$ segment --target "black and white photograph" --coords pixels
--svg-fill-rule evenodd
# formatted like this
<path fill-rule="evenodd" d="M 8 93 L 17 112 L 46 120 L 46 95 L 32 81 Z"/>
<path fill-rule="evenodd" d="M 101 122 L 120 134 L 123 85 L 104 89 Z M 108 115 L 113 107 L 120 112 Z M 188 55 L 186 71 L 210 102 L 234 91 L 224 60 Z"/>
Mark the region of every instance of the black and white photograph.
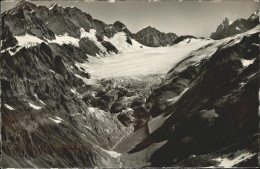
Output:
<path fill-rule="evenodd" d="M 152 168 L 259 168 L 259 82 L 260 78 L 259 61 L 259 35 L 260 31 L 259 16 L 260 0 L 76 0 L 41 0 L 1 0 L 1 22 L 0 87 L 1 105 L 0 164 L 1 168 Z"/>

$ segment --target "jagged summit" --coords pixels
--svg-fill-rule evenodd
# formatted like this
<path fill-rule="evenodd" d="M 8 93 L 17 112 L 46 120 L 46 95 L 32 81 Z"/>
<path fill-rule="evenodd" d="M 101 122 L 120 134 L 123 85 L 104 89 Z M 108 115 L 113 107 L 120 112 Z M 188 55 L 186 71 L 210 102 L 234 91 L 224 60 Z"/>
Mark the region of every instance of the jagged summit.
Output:
<path fill-rule="evenodd" d="M 21 2 L 17 3 L 15 7 L 5 12 L 9 14 L 14 14 L 18 12 L 23 10 L 27 10 L 30 11 L 35 10 L 37 9 L 37 5 L 34 4 L 28 1 L 19 1 Z"/>
<path fill-rule="evenodd" d="M 233 22 L 230 22 L 228 18 L 225 18 L 222 23 L 218 26 L 216 32 L 213 32 L 210 37 L 216 40 L 221 39 L 232 36 L 236 34 L 242 33 L 253 28 L 258 24 L 259 24 L 259 10 L 258 10 L 255 12 L 247 19 L 240 18 L 236 20 L 232 23 Z"/>
<path fill-rule="evenodd" d="M 117 21 L 113 23 L 114 26 L 118 26 L 118 27 L 122 28 L 126 27 L 125 24 L 124 25 L 121 21 Z"/>
<path fill-rule="evenodd" d="M 139 32 L 144 31 L 157 31 L 161 32 L 159 30 L 151 26 L 148 26 L 146 27 L 139 31 Z"/>
<path fill-rule="evenodd" d="M 120 30 L 124 32 L 129 36 L 132 37 L 132 32 L 128 29 L 126 25 L 120 21 L 117 21 L 113 23 L 113 26 L 118 30 L 116 31 L 120 31 Z"/>
<path fill-rule="evenodd" d="M 258 20 L 259 22 L 259 9 L 253 13 L 249 18 L 249 20 L 253 21 L 257 21 Z"/>
<path fill-rule="evenodd" d="M 125 24 L 120 21 L 117 21 L 112 24 L 107 24 L 102 21 L 92 18 L 92 16 L 86 13 L 78 8 L 74 7 L 63 7 L 57 3 L 53 3 L 50 7 L 43 6 L 39 6 L 27 1 L 23 1 L 18 3 L 15 7 L 3 13 L 2 14 L 3 18 L 8 18 L 12 15 L 17 14 L 18 19 L 23 19 L 22 21 L 24 26 L 17 27 L 13 26 L 16 24 L 10 25 L 11 29 L 15 36 L 29 34 L 36 36 L 39 38 L 55 39 L 55 35 L 62 35 L 66 34 L 69 36 L 76 38 L 80 38 L 81 34 L 81 29 L 85 29 L 88 33 L 90 29 L 94 29 L 99 37 L 98 38 L 100 41 L 104 35 L 110 38 L 114 36 L 118 32 L 124 32 L 127 36 L 128 41 L 131 45 L 130 38 L 134 39 L 140 43 L 147 46 L 154 47 L 165 46 L 174 44 L 177 35 L 173 33 L 164 33 L 160 31 L 153 27 L 149 26 L 145 28 L 134 34 L 129 30 Z"/>
<path fill-rule="evenodd" d="M 224 27 L 226 27 L 232 24 L 232 22 L 228 19 L 230 18 L 225 17 L 225 19 L 224 19 L 222 24 L 223 24 Z"/>
<path fill-rule="evenodd" d="M 58 3 L 53 3 L 49 8 L 49 10 L 55 9 L 62 8 L 62 6 L 57 4 Z"/>

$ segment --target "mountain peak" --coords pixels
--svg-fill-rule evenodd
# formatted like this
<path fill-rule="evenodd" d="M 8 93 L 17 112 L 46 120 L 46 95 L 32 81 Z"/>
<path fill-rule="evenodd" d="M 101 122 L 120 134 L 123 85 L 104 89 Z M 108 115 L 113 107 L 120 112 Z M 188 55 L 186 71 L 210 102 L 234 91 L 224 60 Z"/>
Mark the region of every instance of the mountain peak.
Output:
<path fill-rule="evenodd" d="M 49 10 L 53 9 L 57 9 L 62 7 L 63 6 L 56 4 L 58 3 L 53 3 L 49 8 Z"/>
<path fill-rule="evenodd" d="M 223 24 L 222 22 L 224 28 L 232 24 L 232 23 L 226 16 L 225 19 L 223 20 Z"/>
<path fill-rule="evenodd" d="M 19 1 L 21 2 L 17 3 L 15 7 L 7 11 L 8 14 L 14 14 L 18 12 L 19 11 L 25 11 L 23 10 L 31 11 L 37 9 L 37 5 L 34 4 L 28 1 Z"/>
<path fill-rule="evenodd" d="M 139 31 L 140 32 L 152 31 L 161 32 L 155 28 L 151 26 L 148 26 Z"/>
<path fill-rule="evenodd" d="M 259 9 L 253 13 L 249 18 L 249 20 L 254 21 L 254 20 L 258 20 L 259 22 Z"/>
<path fill-rule="evenodd" d="M 147 27 L 143 29 L 157 29 L 151 26 L 147 26 Z"/>
<path fill-rule="evenodd" d="M 126 27 L 121 21 L 117 21 L 113 23 L 113 25 L 119 27 L 119 28 L 123 28 Z"/>

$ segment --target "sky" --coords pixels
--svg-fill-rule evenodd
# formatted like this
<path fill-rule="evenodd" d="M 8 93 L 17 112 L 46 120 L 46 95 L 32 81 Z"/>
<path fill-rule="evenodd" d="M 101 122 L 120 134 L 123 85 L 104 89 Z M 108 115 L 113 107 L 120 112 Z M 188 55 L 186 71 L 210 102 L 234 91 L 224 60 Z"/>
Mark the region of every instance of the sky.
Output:
<path fill-rule="evenodd" d="M 238 1 L 216 2 L 197 2 L 199 1 L 191 2 L 165 1 L 161 2 L 135 1 L 128 1 L 122 2 L 118 1 L 114 3 L 96 1 L 92 2 L 68 1 L 34 1 L 35 4 L 49 6 L 55 2 L 63 6 L 74 6 L 79 8 L 93 17 L 93 18 L 101 20 L 108 24 L 119 20 L 125 24 L 131 32 L 135 33 L 140 30 L 148 26 L 152 26 L 165 33 L 172 32 L 178 35 L 192 35 L 200 37 L 209 37 L 211 33 L 215 31 L 218 25 L 222 22 L 225 17 L 227 17 L 232 21 L 239 18 L 248 18 L 255 11 L 260 8 L 259 2 L 249 1 Z M 2 2 L 2 12 L 14 6 L 18 2 Z"/>

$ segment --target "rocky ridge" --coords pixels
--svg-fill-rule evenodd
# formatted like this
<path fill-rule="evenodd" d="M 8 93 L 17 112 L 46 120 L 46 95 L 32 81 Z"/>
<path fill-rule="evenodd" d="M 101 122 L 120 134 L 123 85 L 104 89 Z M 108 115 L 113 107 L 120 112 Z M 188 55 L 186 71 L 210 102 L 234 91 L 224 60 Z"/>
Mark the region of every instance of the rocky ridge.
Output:
<path fill-rule="evenodd" d="M 213 32 L 210 37 L 211 38 L 217 40 L 232 36 L 237 34 L 245 32 L 251 29 L 257 25 L 258 23 L 259 25 L 259 10 L 258 10 L 252 14 L 248 19 L 245 19 L 241 18 L 236 20 L 232 23 L 228 18 L 225 18 L 222 23 L 218 26 L 216 32 Z"/>
<path fill-rule="evenodd" d="M 135 39 L 142 44 L 146 46 L 154 47 L 158 47 L 165 46 L 169 45 L 169 46 L 174 44 L 175 40 L 179 37 L 176 34 L 172 33 L 166 33 L 166 34 L 161 32 L 155 28 L 149 26 L 141 30 L 135 34 L 133 36 L 134 40 Z"/>

